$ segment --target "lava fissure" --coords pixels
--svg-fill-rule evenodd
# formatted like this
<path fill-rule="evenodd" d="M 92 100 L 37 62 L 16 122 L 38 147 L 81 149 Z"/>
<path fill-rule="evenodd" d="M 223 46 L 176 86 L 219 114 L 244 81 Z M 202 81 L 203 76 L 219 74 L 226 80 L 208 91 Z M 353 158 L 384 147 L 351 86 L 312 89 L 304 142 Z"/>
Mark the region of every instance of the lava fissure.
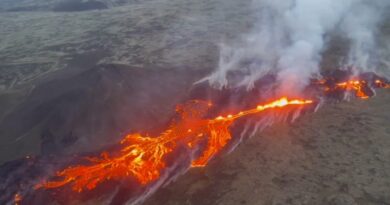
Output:
<path fill-rule="evenodd" d="M 35 185 L 35 189 L 51 189 L 69 186 L 73 190 L 77 192 L 95 189 L 98 185 L 110 180 L 134 179 L 142 188 L 153 184 L 159 187 L 158 179 L 164 179 L 163 175 L 178 161 L 177 152 L 182 149 L 186 149 L 191 157 L 189 164 L 185 164 L 186 168 L 195 167 L 204 167 L 213 158 L 232 142 L 231 128 L 234 122 L 240 119 L 258 114 L 264 111 L 273 110 L 279 115 L 286 110 L 286 107 L 303 108 L 308 105 L 317 103 L 317 98 L 331 98 L 342 99 L 346 94 L 350 93 L 361 99 L 366 99 L 374 95 L 376 88 L 390 88 L 390 82 L 373 74 L 369 73 L 353 77 L 346 76 L 344 79 L 328 78 L 313 80 L 307 91 L 311 93 L 309 99 L 290 99 L 283 97 L 272 102 L 255 106 L 251 109 L 236 108 L 240 111 L 220 116 L 210 116 L 211 113 L 221 113 L 225 106 L 213 105 L 209 102 L 201 100 L 190 100 L 182 105 L 178 105 L 176 110 L 178 117 L 174 119 L 166 131 L 154 137 L 137 133 L 125 136 L 119 146 L 119 150 L 111 153 L 103 152 L 97 157 L 87 157 L 84 164 L 71 165 L 58 172 L 46 181 L 42 181 Z M 13 195 L 13 204 L 21 204 L 24 196 L 20 191 Z M 245 99 L 245 103 L 254 103 L 255 95 Z M 216 111 L 210 108 L 216 106 Z M 266 124 L 271 122 L 260 122 Z M 293 115 L 294 119 L 298 116 Z"/>
<path fill-rule="evenodd" d="M 117 156 L 110 156 L 107 152 L 103 152 L 100 157 L 87 158 L 91 165 L 81 165 L 68 167 L 56 174 L 57 180 L 48 181 L 37 185 L 36 188 L 56 188 L 71 184 L 73 190 L 80 192 L 86 189 L 90 190 L 95 188 L 98 184 L 111 179 L 119 179 L 130 176 L 135 178 L 141 185 L 146 185 L 154 181 L 160 177 L 161 173 L 167 165 L 165 159 L 167 155 L 171 153 L 181 144 L 185 144 L 186 148 L 194 151 L 199 148 L 200 142 L 207 142 L 200 155 L 192 161 L 191 167 L 203 167 L 221 150 L 226 146 L 232 137 L 229 129 L 233 122 L 238 119 L 249 115 L 253 115 L 269 109 L 278 108 L 282 108 L 287 106 L 311 104 L 313 100 L 288 99 L 285 97 L 267 104 L 260 105 L 255 108 L 224 116 L 220 116 L 210 119 L 203 119 L 202 116 L 206 111 L 210 104 L 202 101 L 192 101 L 188 103 L 182 109 L 177 111 L 181 114 L 181 119 L 171 125 L 169 129 L 157 137 L 142 136 L 140 133 L 128 135 L 121 141 L 122 147 L 120 154 Z"/>

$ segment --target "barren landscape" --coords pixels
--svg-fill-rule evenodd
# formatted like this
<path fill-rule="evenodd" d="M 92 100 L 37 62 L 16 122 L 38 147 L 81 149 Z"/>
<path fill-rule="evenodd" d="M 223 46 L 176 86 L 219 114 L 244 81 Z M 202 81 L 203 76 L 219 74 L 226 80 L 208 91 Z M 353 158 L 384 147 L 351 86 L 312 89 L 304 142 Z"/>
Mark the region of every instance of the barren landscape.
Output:
<path fill-rule="evenodd" d="M 220 44 L 239 41 L 241 35 L 250 31 L 258 17 L 249 1 L 221 0 L 201 1 L 177 0 L 122 0 L 76 1 L 19 0 L 0 0 L 0 178 L 3 164 L 29 156 L 59 156 L 98 151 L 118 143 L 125 133 L 163 126 L 173 113 L 175 105 L 185 99 L 193 83 L 217 68 Z M 169 185 L 159 190 L 142 204 L 149 205 L 167 204 L 176 205 L 235 205 L 239 204 L 284 205 L 390 205 L 390 89 L 378 91 L 377 96 L 367 100 L 352 99 L 348 101 L 334 102 L 323 105 L 317 112 L 304 115 L 293 123 L 277 123 L 243 142 L 233 152 L 213 159 L 208 167 L 192 169 Z M 335 36 L 324 54 L 321 66 L 323 71 L 336 69 L 348 46 L 346 41 Z M 390 57 L 390 20 L 384 20 L 380 30 L 381 53 L 386 57 L 379 69 L 385 74 L 390 70 L 386 60 Z M 81 202 L 75 197 L 70 204 L 106 204 L 100 198 Z"/>

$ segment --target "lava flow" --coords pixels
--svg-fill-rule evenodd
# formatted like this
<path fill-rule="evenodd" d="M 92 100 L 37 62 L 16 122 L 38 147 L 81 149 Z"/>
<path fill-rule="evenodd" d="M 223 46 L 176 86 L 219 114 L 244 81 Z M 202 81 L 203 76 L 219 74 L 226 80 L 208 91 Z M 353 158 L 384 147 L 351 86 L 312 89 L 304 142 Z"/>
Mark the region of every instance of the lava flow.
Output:
<path fill-rule="evenodd" d="M 288 106 L 301 106 L 313 103 L 313 100 L 304 100 L 298 99 L 290 100 L 285 97 L 281 99 L 233 114 L 209 118 L 205 117 L 207 110 L 213 105 L 203 101 L 195 100 L 188 102 L 183 106 L 179 106 L 177 112 L 181 115 L 180 119 L 172 123 L 170 127 L 160 135 L 156 137 L 143 136 L 140 134 L 131 134 L 126 136 L 121 142 L 122 147 L 120 153 L 111 155 L 104 151 L 100 157 L 87 158 L 89 164 L 85 165 L 71 166 L 57 173 L 54 180 L 41 183 L 36 186 L 36 188 L 57 188 L 69 184 L 74 191 L 80 192 L 86 189 L 89 190 L 93 189 L 99 184 L 107 180 L 114 179 L 118 180 L 128 177 L 134 177 L 141 185 L 146 185 L 158 179 L 167 166 L 166 157 L 180 147 L 183 146 L 197 154 L 191 164 L 192 167 L 200 167 L 204 166 L 219 152 L 225 147 L 232 137 L 229 129 L 236 120 L 243 117 L 256 114 L 269 109 L 278 108 L 282 108 Z"/>
<path fill-rule="evenodd" d="M 69 184 L 74 191 L 80 192 L 86 189 L 91 190 L 95 188 L 98 184 L 111 179 L 118 180 L 129 177 L 133 177 L 142 185 L 146 185 L 158 179 L 167 166 L 166 157 L 182 146 L 192 151 L 192 153 L 197 153 L 191 163 L 191 167 L 203 167 L 218 153 L 228 144 L 232 137 L 229 129 L 236 120 L 243 117 L 256 114 L 269 109 L 280 108 L 293 105 L 300 106 L 313 103 L 313 100 L 290 100 L 285 97 L 278 100 L 230 115 L 209 118 L 205 116 L 212 105 L 206 102 L 198 100 L 192 100 L 181 106 L 178 106 L 177 111 L 180 115 L 180 119 L 174 121 L 166 131 L 156 137 L 143 136 L 139 133 L 127 135 L 121 142 L 122 147 L 119 154 L 110 154 L 106 152 L 101 153 L 100 157 L 91 157 L 87 158 L 87 165 L 83 165 L 71 166 L 61 171 L 57 172 L 53 180 L 40 183 L 34 188 L 58 188 Z M 353 93 L 358 97 L 364 99 L 371 97 L 374 88 L 390 88 L 390 84 L 380 79 L 370 81 L 359 78 L 343 81 L 339 81 L 329 78 L 314 82 L 323 90 L 324 95 L 340 91 L 342 93 Z"/>
<path fill-rule="evenodd" d="M 390 88 L 390 84 L 381 79 L 377 79 L 373 81 L 369 81 L 362 79 L 357 78 L 344 81 L 336 82 L 335 83 L 333 79 L 329 78 L 330 79 L 323 79 L 316 82 L 316 84 L 320 85 L 325 93 L 325 95 L 339 91 L 342 93 L 354 93 L 355 96 L 361 99 L 367 99 L 372 96 L 374 91 L 372 90 L 375 88 Z"/>

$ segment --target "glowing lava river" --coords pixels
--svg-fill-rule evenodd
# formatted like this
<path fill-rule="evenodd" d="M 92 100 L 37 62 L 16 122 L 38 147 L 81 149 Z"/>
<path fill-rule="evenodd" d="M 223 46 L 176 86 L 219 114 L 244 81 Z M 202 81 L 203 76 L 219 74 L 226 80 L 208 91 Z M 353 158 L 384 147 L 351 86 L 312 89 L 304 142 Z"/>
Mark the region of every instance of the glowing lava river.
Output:
<path fill-rule="evenodd" d="M 253 115 L 269 109 L 280 108 L 288 106 L 300 106 L 313 103 L 313 100 L 289 99 L 284 97 L 280 99 L 266 104 L 260 105 L 255 108 L 243 111 L 238 113 L 225 116 L 221 116 L 211 119 L 201 119 L 211 104 L 206 102 L 194 100 L 187 103 L 176 111 L 181 114 L 181 119 L 177 122 L 172 124 L 169 129 L 162 133 L 160 136 L 154 137 L 143 136 L 139 134 L 131 134 L 127 136 L 121 141 L 122 147 L 120 154 L 117 156 L 111 156 L 105 152 L 101 154 L 101 158 L 88 158 L 91 164 L 69 167 L 57 173 L 57 177 L 62 178 L 57 181 L 49 181 L 37 185 L 36 188 L 55 188 L 63 186 L 67 184 L 72 184 L 73 190 L 80 192 L 85 189 L 94 189 L 100 183 L 106 180 L 113 179 L 119 179 L 131 176 L 136 178 L 140 184 L 145 185 L 159 178 L 161 173 L 166 166 L 165 157 L 179 146 L 186 146 L 187 149 L 199 149 L 201 144 L 206 142 L 206 146 L 196 158 L 192 162 L 193 167 L 205 166 L 214 155 L 224 148 L 232 137 L 231 136 L 229 129 L 233 122 L 238 119 L 249 115 Z"/>

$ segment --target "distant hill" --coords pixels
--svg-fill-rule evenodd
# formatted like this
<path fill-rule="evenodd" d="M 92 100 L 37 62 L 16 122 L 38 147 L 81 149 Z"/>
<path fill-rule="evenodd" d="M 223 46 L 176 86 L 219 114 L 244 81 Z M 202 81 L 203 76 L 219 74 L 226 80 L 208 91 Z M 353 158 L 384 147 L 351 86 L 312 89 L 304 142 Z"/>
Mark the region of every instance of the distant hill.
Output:
<path fill-rule="evenodd" d="M 5 12 L 13 12 L 36 11 L 45 11 L 68 12 L 72 12 L 94 10 L 98 10 L 110 8 L 110 7 L 123 5 L 129 3 L 136 1 L 134 0 L 49 0 L 51 1 L 43 0 L 2 0 L 0 3 L 0 11 Z"/>

